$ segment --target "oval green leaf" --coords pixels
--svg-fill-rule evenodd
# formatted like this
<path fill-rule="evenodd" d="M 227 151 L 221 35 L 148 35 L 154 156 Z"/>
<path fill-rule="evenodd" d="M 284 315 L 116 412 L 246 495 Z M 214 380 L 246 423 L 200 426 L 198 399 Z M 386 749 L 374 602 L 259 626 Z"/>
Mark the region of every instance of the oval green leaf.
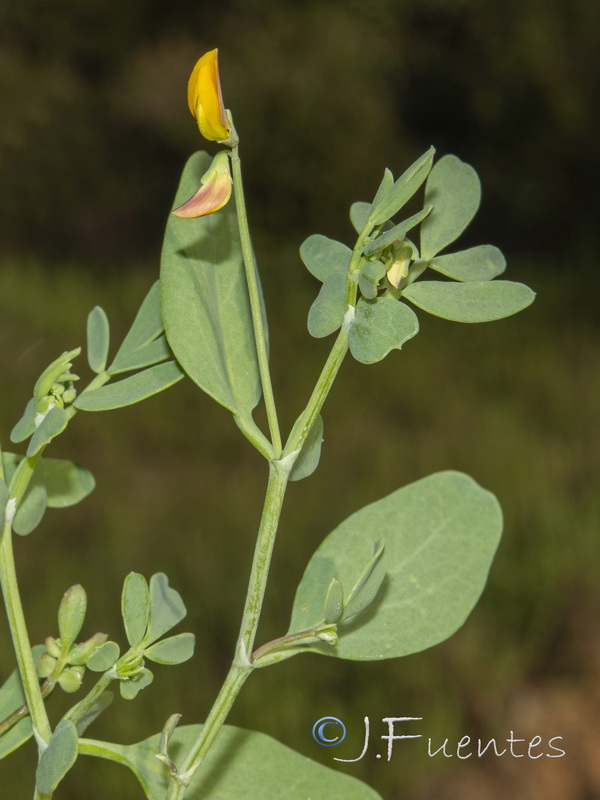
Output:
<path fill-rule="evenodd" d="M 76 504 L 89 495 L 95 487 L 95 480 L 91 472 L 87 469 L 70 461 L 57 459 L 42 459 L 38 464 L 35 471 L 33 483 L 42 482 L 46 489 L 49 508 L 63 508 Z"/>
<path fill-rule="evenodd" d="M 36 773 L 36 788 L 40 794 L 51 795 L 76 761 L 78 753 L 78 735 L 75 725 L 69 719 L 63 719 L 57 726 L 46 749 L 41 753 Z"/>
<path fill-rule="evenodd" d="M 204 217 L 191 220 L 170 216 L 167 224 L 161 263 L 162 312 L 168 341 L 179 363 L 194 382 L 218 402 L 240 417 L 248 418 L 260 399 L 261 386 L 249 300 L 238 229 L 234 196 L 221 210 Z M 174 205 L 179 206 L 195 193 L 212 160 L 206 153 L 196 153 L 186 163 Z"/>
<path fill-rule="evenodd" d="M 420 223 L 431 213 L 433 206 L 428 205 L 420 211 L 389 229 L 385 231 L 368 244 L 364 249 L 364 254 L 368 257 L 380 252 L 391 245 L 397 240 L 403 239 L 408 231 Z"/>
<path fill-rule="evenodd" d="M 167 665 L 176 665 L 184 662 L 188 660 L 193 656 L 195 644 L 195 636 L 191 633 L 184 633 L 164 639 L 156 643 L 144 650 L 144 656 L 157 663 Z"/>
<path fill-rule="evenodd" d="M 106 366 L 108 354 L 110 338 L 110 333 L 109 322 L 106 314 L 100 306 L 95 306 L 88 316 L 87 323 L 87 352 L 88 362 L 91 370 L 97 373 L 103 372 Z"/>
<path fill-rule="evenodd" d="M 431 147 L 405 171 L 385 194 L 375 207 L 375 204 L 370 215 L 371 222 L 375 225 L 380 225 L 393 217 L 408 201 L 416 192 L 426 179 L 431 170 L 436 148 Z M 431 202 L 426 199 L 425 206 Z"/>
<path fill-rule="evenodd" d="M 130 572 L 125 579 L 121 599 L 121 610 L 128 643 L 135 648 L 143 639 L 147 629 L 150 613 L 150 594 L 147 582 L 144 576 L 138 573 Z"/>
<path fill-rule="evenodd" d="M 350 328 L 349 339 L 350 350 L 354 358 L 362 363 L 368 364 L 380 361 L 393 349 L 400 349 L 405 342 L 416 335 L 419 329 L 417 317 L 407 305 L 388 296 L 381 296 L 369 301 L 361 298 L 357 305 L 355 318 Z"/>
<path fill-rule="evenodd" d="M 95 672 L 104 672 L 108 670 L 115 664 L 119 657 L 120 653 L 120 649 L 117 643 L 112 641 L 108 641 L 96 648 L 86 663 L 87 668 Z"/>
<path fill-rule="evenodd" d="M 372 206 L 377 207 L 392 188 L 394 183 L 393 173 L 387 168 L 385 168 L 383 177 L 373 200 Z"/>
<path fill-rule="evenodd" d="M 487 322 L 511 316 L 529 306 L 535 298 L 535 293 L 528 287 L 523 284 L 507 281 L 490 281 L 459 283 L 436 281 L 419 281 L 408 286 L 403 292 L 403 296 L 423 310 L 436 316 L 453 321 L 468 323 Z"/>
<path fill-rule="evenodd" d="M 319 280 L 323 282 L 331 275 L 336 274 L 346 276 L 352 252 L 346 245 L 322 235 L 315 234 L 308 237 L 300 247 L 300 256 L 308 271 Z"/>
<path fill-rule="evenodd" d="M 333 333 L 340 328 L 343 322 L 346 309 L 346 274 L 331 274 L 322 285 L 317 297 L 311 306 L 308 316 L 307 325 L 310 335 L 316 338 L 323 338 Z"/>
<path fill-rule="evenodd" d="M 27 449 L 27 456 L 31 457 L 37 454 L 40 450 L 65 429 L 68 423 L 68 416 L 64 409 L 56 406 L 50 409 L 36 429 L 32 436 Z"/>
<path fill-rule="evenodd" d="M 139 692 L 150 685 L 154 679 L 153 673 L 148 668 L 142 668 L 135 676 L 121 680 L 119 684 L 120 694 L 124 699 L 131 700 L 135 698 Z"/>
<path fill-rule="evenodd" d="M 155 281 L 143 301 L 131 327 L 120 347 L 113 363 L 129 357 L 132 353 L 148 344 L 162 333 L 164 329 L 161 314 L 159 281 Z"/>
<path fill-rule="evenodd" d="M 386 273 L 386 269 L 384 265 L 381 261 L 370 261 L 360 269 L 358 279 L 359 288 L 361 293 L 365 298 L 371 300 L 377 296 L 380 281 Z"/>
<path fill-rule="evenodd" d="M 10 485 L 11 480 L 18 465 L 24 456 L 15 454 L 9 452 L 3 451 L 1 455 L 2 465 L 4 475 L 4 479 L 7 486 Z"/>
<path fill-rule="evenodd" d="M 167 576 L 163 573 L 157 573 L 151 576 L 149 588 L 150 594 L 150 606 L 148 630 L 144 640 L 147 645 L 155 641 L 185 618 L 187 612 L 180 594 L 170 586 Z"/>
<path fill-rule="evenodd" d="M 351 205 L 349 216 L 352 224 L 356 232 L 360 234 L 366 224 L 372 209 L 372 204 L 362 201 L 357 201 Z"/>
<path fill-rule="evenodd" d="M 453 155 L 446 155 L 435 164 L 428 178 L 425 191 L 425 205 L 434 204 L 433 212 L 421 223 L 421 258 L 430 259 L 461 235 L 474 216 L 479 206 L 481 195 L 481 186 L 476 170 Z"/>
<path fill-rule="evenodd" d="M 503 254 L 499 248 L 489 245 L 482 245 L 462 251 L 433 258 L 428 265 L 433 269 L 449 277 L 459 281 L 487 281 L 491 280 L 504 272 L 506 265 L 506 261 Z"/>
<path fill-rule="evenodd" d="M 132 376 L 111 384 L 85 392 L 78 396 L 74 404 L 79 410 L 88 411 L 102 411 L 116 409 L 139 402 L 173 385 L 183 378 L 184 374 L 176 362 L 170 361 L 149 368 Z"/>
<path fill-rule="evenodd" d="M 18 443 L 24 441 L 32 435 L 35 431 L 36 403 L 35 399 L 31 398 L 28 402 L 21 418 L 15 425 L 12 430 L 10 436 L 10 440 L 14 443 Z"/>
<path fill-rule="evenodd" d="M 161 336 L 131 352 L 121 353 L 113 362 L 108 371 L 112 375 L 124 372 L 145 368 L 168 358 L 172 358 L 173 354 L 166 340 L 166 336 Z"/>
<path fill-rule="evenodd" d="M 87 605 L 87 597 L 84 588 L 80 585 L 76 585 L 69 588 L 65 593 L 60 604 L 58 614 L 58 624 L 61 641 L 61 646 L 62 652 L 66 654 L 74 643 L 82 628 L 85 617 Z"/>
<path fill-rule="evenodd" d="M 324 798 L 331 800 L 381 800 L 380 796 L 365 784 L 350 776 L 321 765 L 283 745 L 265 734 L 224 725 L 204 761 L 202 769 L 197 771 L 186 794 L 191 800 L 229 800 L 241 798 L 245 800 L 302 800 Z M 129 766 L 139 780 L 148 800 L 163 800 L 167 794 L 169 767 L 158 758 L 161 733 L 137 744 L 128 746 L 102 742 L 102 748 L 83 748 L 83 753 L 114 759 Z M 169 738 L 169 756 L 180 765 L 201 732 L 201 725 L 178 727 Z"/>
<path fill-rule="evenodd" d="M 339 638 L 337 645 L 315 644 L 310 648 L 323 654 L 354 660 L 375 660 L 403 656 L 421 651 L 446 639 L 462 625 L 482 592 L 501 533 L 502 515 L 497 500 L 469 477 L 461 473 L 448 471 L 435 474 L 407 486 L 353 514 L 326 538 L 309 562 L 296 594 L 289 633 L 301 632 L 322 622 L 324 602 L 332 577 L 347 587 L 354 586 L 370 557 L 378 539 L 385 539 L 387 573 L 377 597 L 366 610 L 337 627 Z"/>
<path fill-rule="evenodd" d="M 22 536 L 28 535 L 39 525 L 47 507 L 47 495 L 45 487 L 40 484 L 32 484 L 18 506 L 12 525 L 14 532 Z"/>
<path fill-rule="evenodd" d="M 36 465 L 30 486 L 41 485 L 45 487 L 47 495 L 47 505 L 51 508 L 62 508 L 77 504 L 95 489 L 95 480 L 90 471 L 70 461 L 59 459 L 40 459 Z M 3 453 L 2 458 L 8 481 L 12 476 L 17 466 L 22 461 L 23 456 L 10 453 Z"/>

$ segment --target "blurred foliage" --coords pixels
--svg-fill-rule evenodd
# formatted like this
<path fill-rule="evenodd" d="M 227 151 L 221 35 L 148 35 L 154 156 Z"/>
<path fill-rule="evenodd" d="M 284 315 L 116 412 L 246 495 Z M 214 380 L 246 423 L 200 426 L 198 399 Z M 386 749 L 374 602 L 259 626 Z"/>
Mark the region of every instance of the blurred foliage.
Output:
<path fill-rule="evenodd" d="M 577 259 L 597 241 L 598 196 L 589 174 L 598 170 L 597 130 L 600 71 L 593 68 L 600 46 L 600 17 L 590 0 L 457 0 L 375 0 L 367 4 L 353 0 L 295 2 L 291 0 L 210 0 L 200 3 L 184 0 L 175 5 L 149 0 L 112 4 L 99 0 L 6 0 L 0 7 L 0 103 L 4 111 L 0 135 L 0 248 L 92 261 L 154 257 L 159 249 L 163 218 L 188 153 L 202 145 L 185 103 L 185 85 L 191 67 L 202 52 L 219 45 L 224 96 L 240 130 L 253 219 L 279 240 L 321 229 L 334 235 L 340 231 L 340 214 L 351 200 L 370 196 L 385 165 L 399 171 L 432 142 L 441 153 L 454 152 L 475 165 L 485 186 L 484 205 L 473 234 L 479 242 L 502 234 L 502 246 L 551 256 Z"/>

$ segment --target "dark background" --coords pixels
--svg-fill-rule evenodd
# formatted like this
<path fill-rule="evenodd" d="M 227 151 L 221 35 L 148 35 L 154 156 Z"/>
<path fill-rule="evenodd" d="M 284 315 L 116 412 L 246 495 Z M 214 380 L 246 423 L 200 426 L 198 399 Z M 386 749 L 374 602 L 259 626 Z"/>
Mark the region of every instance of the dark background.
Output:
<path fill-rule="evenodd" d="M 1 432 L 4 445 L 40 371 L 61 351 L 84 343 L 86 313 L 98 302 L 108 311 L 116 344 L 157 272 L 163 227 L 183 164 L 192 151 L 205 146 L 186 107 L 186 78 L 199 55 L 218 45 L 224 101 L 233 112 L 241 143 L 249 208 L 270 317 L 274 382 L 286 430 L 304 403 L 330 343 L 310 341 L 303 323 L 317 287 L 296 256 L 304 237 L 317 231 L 353 244 L 346 212 L 353 201 L 371 198 L 386 165 L 397 175 L 431 144 L 474 165 L 483 181 L 483 205 L 460 244 L 494 243 L 507 254 L 510 279 L 527 281 L 539 293 L 535 306 L 513 319 L 482 326 L 461 326 L 423 316 L 420 336 L 379 366 L 346 365 L 325 412 L 326 437 L 321 471 L 290 490 L 260 639 L 284 632 L 295 587 L 311 554 L 326 533 L 361 505 L 440 468 L 463 469 L 500 497 L 506 520 L 504 540 L 481 603 L 460 634 L 424 654 L 381 664 L 349 664 L 314 656 L 297 658 L 252 678 L 233 711 L 232 722 L 264 731 L 331 767 L 333 757 L 311 741 L 311 724 L 322 715 L 339 715 L 353 732 L 342 758 L 357 754 L 365 714 L 376 728 L 383 716 L 423 716 L 422 731 L 440 744 L 447 737 L 564 736 L 565 759 L 431 758 L 415 743 L 404 743 L 390 765 L 371 756 L 345 769 L 372 784 L 387 799 L 461 798 L 586 799 L 600 797 L 598 584 L 598 356 L 597 301 L 599 76 L 600 28 L 595 2 L 536 0 L 374 0 L 370 2 L 157 2 L 153 0 L 6 0 L 0 7 L 0 310 Z M 129 742 L 159 730 L 170 712 L 185 710 L 185 722 L 202 720 L 227 670 L 237 630 L 265 479 L 264 468 L 225 413 L 187 383 L 132 409 L 78 417 L 52 453 L 79 460 L 95 472 L 99 488 L 85 504 L 66 512 L 50 512 L 41 528 L 17 546 L 22 588 L 34 641 L 56 632 L 55 609 L 65 588 L 80 581 L 90 593 L 88 634 L 101 629 L 120 639 L 119 591 L 125 573 L 166 571 L 190 607 L 188 627 L 199 636 L 195 661 L 180 668 L 157 668 L 155 684 L 130 705 L 120 700 L 89 734 Z M 107 796 L 138 797 L 135 780 L 111 765 L 80 761 L 56 797 L 95 796 L 86 786 L 91 773 Z M 32 746 L 0 763 L 0 798 L 29 798 Z M 14 665 L 4 626 L 0 660 L 5 676 Z M 56 720 L 66 699 L 51 700 Z"/>

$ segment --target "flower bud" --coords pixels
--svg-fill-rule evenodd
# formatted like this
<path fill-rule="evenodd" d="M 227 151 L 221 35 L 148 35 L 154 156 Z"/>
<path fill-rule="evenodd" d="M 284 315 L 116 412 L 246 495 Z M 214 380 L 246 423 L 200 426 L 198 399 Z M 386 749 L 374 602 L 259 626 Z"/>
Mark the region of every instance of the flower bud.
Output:
<path fill-rule="evenodd" d="M 40 658 L 37 667 L 37 676 L 44 679 L 51 675 L 57 663 L 57 659 L 46 652 Z"/>
<path fill-rule="evenodd" d="M 72 693 L 76 691 L 80 688 L 85 672 L 85 667 L 81 666 L 75 666 L 66 669 L 63 671 L 58 679 L 58 683 L 65 692 Z"/>
<path fill-rule="evenodd" d="M 61 654 L 61 646 L 60 639 L 56 639 L 50 636 L 45 638 L 45 645 L 47 653 L 56 658 L 59 658 Z"/>
<path fill-rule="evenodd" d="M 57 382 L 62 382 L 66 379 L 69 379 L 69 371 L 72 364 L 72 360 L 80 354 L 82 348 L 77 348 L 73 350 L 65 352 L 47 367 L 35 383 L 33 395 L 36 401 L 38 402 L 51 392 L 53 385 Z"/>
<path fill-rule="evenodd" d="M 76 389 L 72 385 L 66 389 L 62 395 L 62 400 L 65 405 L 70 405 L 75 399 L 77 395 Z"/>
<path fill-rule="evenodd" d="M 332 627 L 321 631 L 316 635 L 320 640 L 325 642 L 333 646 L 338 643 L 338 636 L 335 624 Z"/>

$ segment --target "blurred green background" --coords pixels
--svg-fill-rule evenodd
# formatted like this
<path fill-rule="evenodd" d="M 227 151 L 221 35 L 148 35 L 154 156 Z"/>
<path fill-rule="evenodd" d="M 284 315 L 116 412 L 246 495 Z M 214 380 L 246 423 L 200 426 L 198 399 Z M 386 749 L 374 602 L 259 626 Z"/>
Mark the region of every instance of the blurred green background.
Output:
<path fill-rule="evenodd" d="M 386 165 L 397 175 L 431 144 L 474 164 L 483 181 L 483 206 L 460 244 L 496 243 L 507 254 L 510 279 L 526 281 L 539 293 L 535 306 L 515 318 L 481 326 L 462 326 L 421 315 L 421 335 L 377 366 L 345 365 L 325 412 L 325 442 L 320 472 L 289 490 L 260 639 L 282 634 L 304 565 L 325 534 L 358 507 L 435 470 L 461 468 L 498 495 L 506 516 L 505 535 L 482 600 L 464 628 L 446 644 L 404 660 L 360 665 L 306 655 L 252 677 L 233 712 L 231 722 L 266 732 L 331 767 L 333 754 L 316 746 L 309 732 L 316 718 L 332 714 L 344 720 L 350 733 L 337 756 L 352 759 L 360 750 L 365 715 L 378 738 L 383 716 L 424 717 L 411 731 L 455 744 L 462 737 L 564 737 L 565 759 L 428 757 L 424 740 L 398 743 L 391 763 L 375 759 L 376 743 L 363 761 L 342 766 L 392 800 L 600 798 L 598 767 L 600 697 L 598 440 L 600 431 L 597 308 L 599 19 L 592 0 L 391 0 L 316 2 L 227 0 L 168 4 L 152 0 L 5 0 L 0 7 L 0 304 L 1 434 L 4 445 L 39 373 L 58 353 L 83 343 L 87 312 L 98 303 L 108 311 L 116 344 L 157 273 L 163 227 L 184 161 L 202 143 L 185 103 L 187 74 L 201 53 L 218 45 L 224 96 L 241 136 L 250 215 L 269 311 L 274 379 L 286 431 L 304 403 L 330 343 L 309 339 L 304 320 L 317 288 L 298 260 L 297 246 L 316 231 L 352 243 L 347 211 L 352 201 L 371 198 Z M 187 626 L 198 634 L 197 657 L 181 668 L 157 668 L 155 684 L 131 704 L 119 700 L 89 734 L 129 743 L 159 730 L 170 713 L 183 710 L 185 723 L 203 719 L 226 672 L 237 632 L 267 471 L 225 412 L 185 381 L 140 406 L 100 415 L 82 414 L 53 448 L 53 455 L 75 458 L 95 472 L 98 488 L 84 504 L 71 510 L 49 512 L 41 528 L 17 544 L 18 569 L 34 642 L 56 632 L 55 613 L 64 589 L 80 581 L 89 593 L 88 635 L 101 629 L 120 639 L 119 593 L 126 572 L 166 572 L 190 608 Z M 140 797 L 134 778 L 109 764 L 79 761 L 56 797 Z M 31 797 L 31 743 L 0 764 L 0 799 Z M 5 621 L 1 622 L 0 668 L 3 678 L 14 666 Z M 56 720 L 66 701 L 56 692 L 50 704 Z"/>

